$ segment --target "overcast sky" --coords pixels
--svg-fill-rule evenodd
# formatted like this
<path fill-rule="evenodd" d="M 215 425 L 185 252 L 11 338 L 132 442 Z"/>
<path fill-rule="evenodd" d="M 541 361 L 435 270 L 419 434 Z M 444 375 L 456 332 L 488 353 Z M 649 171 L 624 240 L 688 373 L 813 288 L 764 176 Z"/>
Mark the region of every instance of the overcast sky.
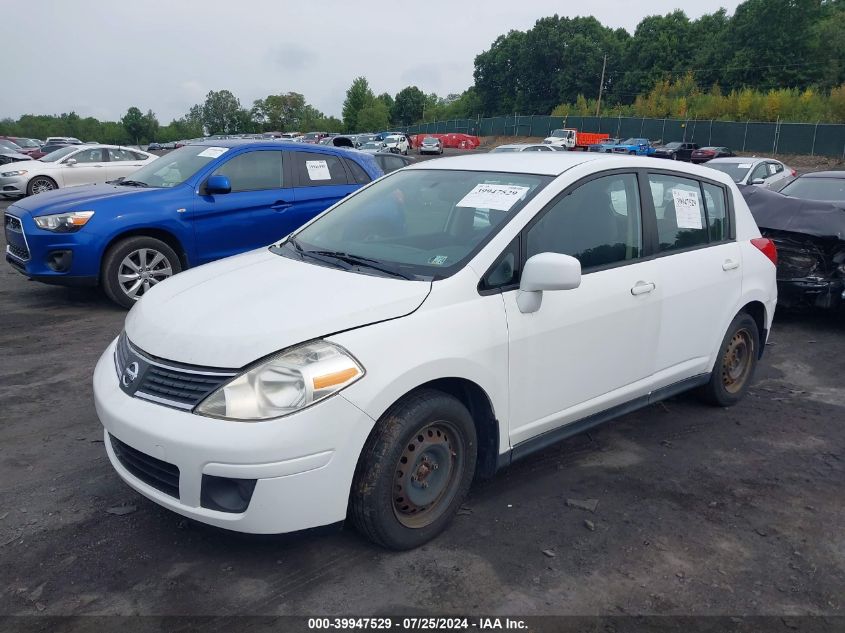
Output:
<path fill-rule="evenodd" d="M 573 17 L 588 11 L 605 25 L 633 30 L 642 17 L 683 8 L 691 19 L 724 7 L 732 14 L 740 0 L 485 0 L 481 1 L 431 0 L 420 2 L 373 0 L 128 0 L 30 0 L 2 3 L 4 66 L 0 73 L 0 118 L 72 111 L 104 120 L 117 120 L 132 105 L 155 111 L 163 125 L 185 113 L 192 104 L 201 103 L 209 90 L 229 89 L 248 108 L 257 97 L 291 91 L 303 93 L 308 102 L 330 115 L 339 116 L 346 91 L 354 76 L 365 75 L 374 91 L 393 94 L 409 84 L 440 95 L 462 91 L 472 84 L 473 58 L 509 29 L 528 30 L 538 18 L 555 14 Z"/>

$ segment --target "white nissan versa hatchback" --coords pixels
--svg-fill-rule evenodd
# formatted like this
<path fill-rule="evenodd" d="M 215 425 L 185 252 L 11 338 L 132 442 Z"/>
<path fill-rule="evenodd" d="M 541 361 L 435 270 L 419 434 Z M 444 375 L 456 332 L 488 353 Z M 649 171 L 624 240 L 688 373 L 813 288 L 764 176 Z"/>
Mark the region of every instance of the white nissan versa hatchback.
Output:
<path fill-rule="evenodd" d="M 157 503 L 204 523 L 250 533 L 281 533 L 350 520 L 376 543 L 395 549 L 416 547 L 443 530 L 464 498 L 474 476 L 488 476 L 515 460 L 603 421 L 694 387 L 716 406 L 735 405 L 747 391 L 771 327 L 776 300 L 775 247 L 761 235 L 731 177 L 705 167 L 591 153 L 473 155 L 432 161 L 397 171 L 356 192 L 277 244 L 189 270 L 154 287 L 128 314 L 124 331 L 105 351 L 94 372 L 95 397 L 110 462 L 127 484 Z"/>

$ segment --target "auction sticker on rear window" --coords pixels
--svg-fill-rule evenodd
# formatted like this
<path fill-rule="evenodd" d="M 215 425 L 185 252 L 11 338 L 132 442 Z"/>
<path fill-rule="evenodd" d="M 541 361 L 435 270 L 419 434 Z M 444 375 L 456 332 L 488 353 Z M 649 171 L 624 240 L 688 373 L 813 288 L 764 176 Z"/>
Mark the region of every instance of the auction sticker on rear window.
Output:
<path fill-rule="evenodd" d="M 226 152 L 229 148 L 219 147 L 208 147 L 197 155 L 199 157 L 203 157 L 216 158 L 220 156 Z"/>
<path fill-rule="evenodd" d="M 324 180 L 331 180 L 331 175 L 326 160 L 306 160 L 306 167 L 309 179 L 313 181 Z"/>
<path fill-rule="evenodd" d="M 459 201 L 456 206 L 507 211 L 515 204 L 525 196 L 531 187 L 522 186 L 491 184 L 478 184 Z"/>
<path fill-rule="evenodd" d="M 672 189 L 672 193 L 674 201 L 677 225 L 679 229 L 703 229 L 701 209 L 698 192 L 676 189 Z"/>

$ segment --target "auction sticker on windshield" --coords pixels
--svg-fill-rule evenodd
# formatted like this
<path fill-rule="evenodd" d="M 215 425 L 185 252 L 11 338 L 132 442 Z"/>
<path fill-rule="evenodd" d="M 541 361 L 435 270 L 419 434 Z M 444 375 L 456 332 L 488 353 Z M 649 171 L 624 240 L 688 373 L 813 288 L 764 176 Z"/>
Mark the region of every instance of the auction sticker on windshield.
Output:
<path fill-rule="evenodd" d="M 456 206 L 460 207 L 483 208 L 504 211 L 510 210 L 513 205 L 523 198 L 530 188 L 525 186 L 502 185 L 492 184 L 478 184 L 459 201 Z"/>
<path fill-rule="evenodd" d="M 199 157 L 217 158 L 227 151 L 228 148 L 218 147 L 208 147 L 197 155 Z"/>
<path fill-rule="evenodd" d="M 307 172 L 310 180 L 331 180 L 331 176 L 326 160 L 311 160 L 306 162 Z"/>
<path fill-rule="evenodd" d="M 673 189 L 672 192 L 675 208 L 677 225 L 679 229 L 703 229 L 702 225 L 700 208 L 700 204 L 698 192 Z"/>

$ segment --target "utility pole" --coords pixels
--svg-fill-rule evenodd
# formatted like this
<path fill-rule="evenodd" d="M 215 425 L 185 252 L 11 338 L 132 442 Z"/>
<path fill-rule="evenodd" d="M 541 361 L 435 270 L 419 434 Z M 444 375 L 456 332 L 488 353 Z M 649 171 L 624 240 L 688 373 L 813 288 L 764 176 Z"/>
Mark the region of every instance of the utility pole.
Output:
<path fill-rule="evenodd" d="M 597 104 L 596 113 L 596 117 L 600 117 L 600 111 L 604 80 L 605 76 L 606 65 L 607 59 L 607 54 L 605 54 L 604 57 L 603 65 L 600 83 Z"/>

